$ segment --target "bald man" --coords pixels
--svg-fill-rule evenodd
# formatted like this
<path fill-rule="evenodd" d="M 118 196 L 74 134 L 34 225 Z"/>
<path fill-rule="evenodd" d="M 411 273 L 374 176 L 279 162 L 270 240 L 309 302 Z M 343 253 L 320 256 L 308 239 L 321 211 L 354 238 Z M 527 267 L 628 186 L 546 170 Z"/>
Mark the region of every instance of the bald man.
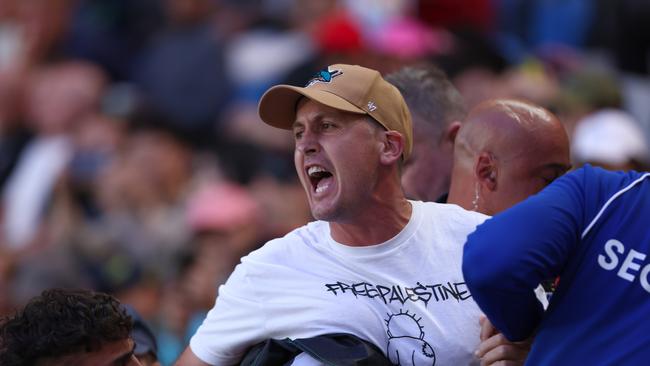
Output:
<path fill-rule="evenodd" d="M 528 197 L 538 192 L 570 168 L 570 152 L 568 136 L 561 122 L 549 111 L 541 107 L 519 100 L 502 99 L 485 101 L 472 109 L 456 136 L 450 191 L 447 202 L 457 204 L 466 209 L 493 215 L 510 207 Z"/>
<path fill-rule="evenodd" d="M 561 122 L 550 111 L 525 101 L 506 99 L 484 101 L 471 110 L 459 130 L 454 143 L 453 166 L 451 174 L 451 185 L 447 202 L 457 204 L 466 209 L 494 215 L 538 192 L 570 168 L 570 148 L 568 136 Z M 510 362 L 515 361 L 524 363 L 530 343 L 507 343 L 488 320 L 481 323 L 481 342 L 476 353 L 486 365 L 505 361 Z M 537 298 L 546 306 L 544 291 L 539 285 L 536 290 Z M 504 352 L 508 352 L 506 356 L 501 356 Z"/>

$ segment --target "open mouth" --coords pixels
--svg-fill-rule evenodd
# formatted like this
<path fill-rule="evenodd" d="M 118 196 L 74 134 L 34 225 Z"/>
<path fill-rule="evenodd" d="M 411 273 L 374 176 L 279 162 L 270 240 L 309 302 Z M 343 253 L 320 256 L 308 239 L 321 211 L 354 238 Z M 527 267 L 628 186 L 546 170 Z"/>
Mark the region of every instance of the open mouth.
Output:
<path fill-rule="evenodd" d="M 312 166 L 307 169 L 307 173 L 315 193 L 319 193 L 323 192 L 330 186 L 331 180 L 333 176 L 329 171 L 320 166 Z"/>

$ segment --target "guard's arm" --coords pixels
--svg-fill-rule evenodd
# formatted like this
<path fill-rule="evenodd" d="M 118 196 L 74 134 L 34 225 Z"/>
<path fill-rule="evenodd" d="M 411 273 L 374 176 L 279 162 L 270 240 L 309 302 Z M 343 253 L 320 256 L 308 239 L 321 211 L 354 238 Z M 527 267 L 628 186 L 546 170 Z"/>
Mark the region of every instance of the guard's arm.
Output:
<path fill-rule="evenodd" d="M 560 274 L 573 248 L 580 239 L 580 232 L 584 219 L 584 170 L 580 169 L 562 177 L 538 194 L 488 220 L 477 228 L 475 232 L 469 235 L 468 240 L 464 248 L 463 271 L 466 282 L 475 300 L 494 325 L 511 341 L 522 341 L 531 336 L 539 323 L 543 312 L 542 306 L 535 296 L 533 289 L 542 281 Z"/>

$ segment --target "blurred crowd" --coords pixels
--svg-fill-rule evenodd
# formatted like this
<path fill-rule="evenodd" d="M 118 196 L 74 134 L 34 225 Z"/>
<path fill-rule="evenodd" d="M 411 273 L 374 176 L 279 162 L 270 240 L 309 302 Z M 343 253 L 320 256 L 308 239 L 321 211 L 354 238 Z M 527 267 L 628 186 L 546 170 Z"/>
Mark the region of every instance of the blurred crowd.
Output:
<path fill-rule="evenodd" d="M 162 364 L 170 364 L 180 353 L 214 301 L 219 283 L 223 283 L 242 255 L 310 220 L 309 211 L 293 167 L 293 137 L 259 122 L 256 104 L 264 90 L 277 83 L 303 85 L 315 72 L 331 63 L 359 64 L 388 73 L 407 65 L 430 61 L 445 70 L 470 107 L 486 99 L 500 97 L 524 98 L 554 111 L 565 124 L 572 141 L 574 167 L 587 162 L 613 169 L 647 169 L 650 158 L 650 81 L 649 77 L 650 3 L 638 0 L 285 0 L 1 0 L 0 15 L 0 315 L 10 312 L 44 289 L 54 287 L 82 287 L 107 292 L 135 308 L 153 327 Z"/>

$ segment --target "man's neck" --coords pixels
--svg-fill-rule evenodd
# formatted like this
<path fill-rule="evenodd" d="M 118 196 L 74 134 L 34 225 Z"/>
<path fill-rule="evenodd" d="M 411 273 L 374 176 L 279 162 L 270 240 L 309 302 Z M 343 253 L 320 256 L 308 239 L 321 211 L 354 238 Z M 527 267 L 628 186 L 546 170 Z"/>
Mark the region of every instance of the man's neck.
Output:
<path fill-rule="evenodd" d="M 473 206 L 472 201 L 475 197 L 476 184 L 472 176 L 455 170 L 452 176 L 449 193 L 447 199 L 447 203 L 459 205 L 467 210 L 472 210 Z"/>
<path fill-rule="evenodd" d="M 394 237 L 404 228 L 411 218 L 412 212 L 412 204 L 402 197 L 401 199 L 390 202 L 385 202 L 376 206 L 371 210 L 366 210 L 367 214 L 355 217 L 354 221 L 346 222 L 329 222 L 330 230 L 332 238 L 339 243 L 351 246 L 368 246 L 382 243 Z"/>

